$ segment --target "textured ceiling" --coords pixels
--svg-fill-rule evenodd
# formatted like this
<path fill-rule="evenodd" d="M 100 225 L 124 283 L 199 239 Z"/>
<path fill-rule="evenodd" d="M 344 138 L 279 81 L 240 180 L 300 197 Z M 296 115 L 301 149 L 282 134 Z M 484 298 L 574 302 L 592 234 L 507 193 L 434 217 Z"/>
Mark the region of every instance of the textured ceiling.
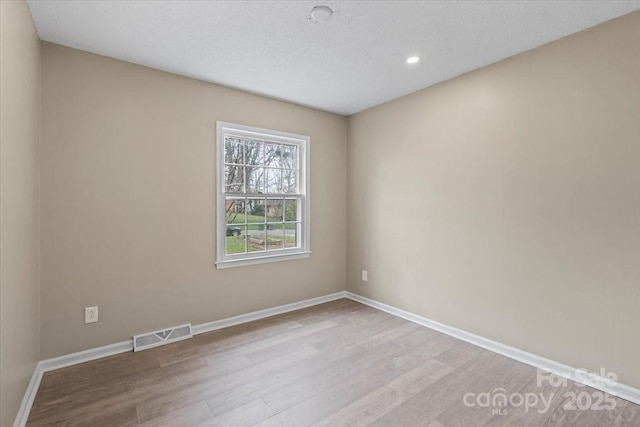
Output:
<path fill-rule="evenodd" d="M 353 113 L 435 84 L 635 10 L 640 9 L 640 1 L 321 1 L 59 1 L 28 1 L 41 39 L 154 68 L 221 84 L 345 115 Z M 327 5 L 337 11 L 328 24 L 315 24 L 307 20 L 314 5 Z M 411 55 L 419 55 L 422 59 L 419 64 L 408 66 L 404 60 Z"/>

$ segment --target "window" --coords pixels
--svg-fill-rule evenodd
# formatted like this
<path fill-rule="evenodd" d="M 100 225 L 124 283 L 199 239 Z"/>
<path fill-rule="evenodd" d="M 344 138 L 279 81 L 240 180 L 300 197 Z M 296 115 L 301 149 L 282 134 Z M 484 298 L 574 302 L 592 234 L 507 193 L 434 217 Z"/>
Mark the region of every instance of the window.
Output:
<path fill-rule="evenodd" d="M 223 122 L 217 122 L 217 267 L 221 268 L 305 257 L 309 257 L 309 172 L 308 167 L 309 137 Z"/>

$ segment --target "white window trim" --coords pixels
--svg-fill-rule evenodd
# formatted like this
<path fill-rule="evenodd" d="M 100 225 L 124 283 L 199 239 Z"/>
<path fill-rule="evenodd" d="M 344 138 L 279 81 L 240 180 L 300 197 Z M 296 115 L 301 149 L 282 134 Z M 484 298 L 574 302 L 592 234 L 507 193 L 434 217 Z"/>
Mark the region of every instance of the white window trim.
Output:
<path fill-rule="evenodd" d="M 217 121 L 216 156 L 216 184 L 215 188 L 216 208 L 216 260 L 215 264 L 218 269 L 304 258 L 310 257 L 310 246 L 310 140 L 309 136 L 254 127 L 222 121 Z M 288 143 L 294 143 L 298 145 L 300 162 L 299 187 L 302 191 L 302 203 L 300 247 L 296 248 L 279 250 L 273 253 L 263 252 L 248 253 L 236 255 L 226 255 L 226 222 L 224 180 L 224 136 L 226 132 L 264 138 L 268 134 L 268 139 Z"/>

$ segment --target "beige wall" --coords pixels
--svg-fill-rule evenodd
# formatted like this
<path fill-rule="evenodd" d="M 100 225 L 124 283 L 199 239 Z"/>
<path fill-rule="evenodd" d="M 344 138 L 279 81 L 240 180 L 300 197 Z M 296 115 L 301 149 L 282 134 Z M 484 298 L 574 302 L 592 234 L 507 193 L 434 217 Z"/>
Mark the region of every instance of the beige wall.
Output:
<path fill-rule="evenodd" d="M 186 322 L 197 324 L 344 290 L 346 271 L 346 155 L 347 118 L 182 77 L 48 43 L 43 43 L 42 241 L 42 357 L 46 358 L 129 339 L 131 335 Z M 216 270 L 214 224 L 215 143 L 217 119 L 311 136 L 311 257 L 307 259 L 220 270 Z M 84 306 L 99 305 L 100 323 L 84 325 Z"/>
<path fill-rule="evenodd" d="M 29 381 L 40 355 L 39 282 L 39 183 L 40 43 L 27 4 L 23 1 L 0 1 L 0 415 L 0 427 L 12 425 Z"/>
<path fill-rule="evenodd" d="M 351 116 L 349 134 L 348 287 L 351 291 L 566 364 L 593 370 L 603 367 L 618 374 L 622 382 L 640 388 L 640 309 L 640 125 L 640 11 L 470 74 Z M 362 268 L 370 272 L 367 285 L 359 281 Z"/>

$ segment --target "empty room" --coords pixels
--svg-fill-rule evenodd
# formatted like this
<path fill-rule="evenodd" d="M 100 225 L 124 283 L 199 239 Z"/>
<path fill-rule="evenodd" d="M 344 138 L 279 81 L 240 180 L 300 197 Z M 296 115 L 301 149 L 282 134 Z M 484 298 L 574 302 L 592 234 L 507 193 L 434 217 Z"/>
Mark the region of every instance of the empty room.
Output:
<path fill-rule="evenodd" d="M 0 0 L 0 426 L 200 426 L 414 426 L 418 427 L 501 426 L 640 426 L 640 0 L 384 1 Z"/>

